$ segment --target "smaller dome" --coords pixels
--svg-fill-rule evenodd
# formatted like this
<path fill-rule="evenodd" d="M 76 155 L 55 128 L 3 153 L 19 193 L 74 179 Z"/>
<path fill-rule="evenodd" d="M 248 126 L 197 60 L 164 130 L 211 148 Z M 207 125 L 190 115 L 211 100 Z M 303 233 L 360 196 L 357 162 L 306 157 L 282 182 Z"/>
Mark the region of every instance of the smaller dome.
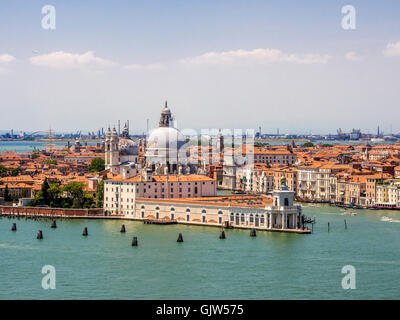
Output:
<path fill-rule="evenodd" d="M 138 155 L 138 147 L 136 143 L 132 140 L 128 138 L 121 138 L 118 143 L 119 149 L 121 155 Z"/>
<path fill-rule="evenodd" d="M 164 108 L 162 110 L 162 114 L 165 115 L 171 115 L 171 112 L 167 105 L 167 101 L 166 100 Z"/>

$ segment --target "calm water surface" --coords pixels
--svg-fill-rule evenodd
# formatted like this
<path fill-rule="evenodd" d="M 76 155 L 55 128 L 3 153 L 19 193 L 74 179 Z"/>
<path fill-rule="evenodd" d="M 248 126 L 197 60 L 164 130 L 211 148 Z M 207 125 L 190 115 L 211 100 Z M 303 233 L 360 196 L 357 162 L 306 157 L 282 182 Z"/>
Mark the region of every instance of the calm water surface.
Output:
<path fill-rule="evenodd" d="M 165 226 L 145 225 L 139 222 L 127 221 L 80 220 L 58 221 L 58 229 L 51 229 L 49 220 L 0 219 L 0 299 L 400 299 L 400 212 L 357 210 L 358 216 L 345 216 L 339 208 L 322 207 L 304 207 L 305 215 L 317 217 L 313 235 L 302 235 L 266 232 L 258 232 L 256 238 L 250 238 L 249 231 L 235 230 L 226 230 L 227 239 L 218 240 L 219 228 L 177 225 Z M 343 290 L 341 286 L 341 268 L 349 264 L 356 268 L 356 290 Z M 45 290 L 41 289 L 42 267 L 49 264 L 56 268 L 56 290 Z M 139 247 L 131 247 L 132 235 L 138 236 Z M 37 229 L 43 230 L 44 240 L 36 240 Z M 176 243 L 178 232 L 183 232 L 184 243 Z M 90 232 L 87 238 L 80 236 L 85 225 Z M 18 230 L 14 232 L 10 231 L 11 223 L 16 221 Z M 127 233 L 123 234 L 119 232 L 122 222 L 126 225 Z M 327 232 L 327 221 L 331 223 L 331 231 Z M 348 229 L 344 230 L 344 218 L 348 224 Z"/>
<path fill-rule="evenodd" d="M 27 152 L 32 152 L 35 148 L 41 150 L 45 149 L 46 147 L 47 142 L 35 141 L 0 141 L 0 153 L 4 151 Z M 57 148 L 62 148 L 66 146 L 67 142 L 65 141 L 57 141 L 53 143 L 55 144 Z M 95 145 L 96 143 L 92 141 L 88 141 L 88 145 Z M 73 145 L 74 141 L 72 139 L 71 141 L 71 145 Z"/>

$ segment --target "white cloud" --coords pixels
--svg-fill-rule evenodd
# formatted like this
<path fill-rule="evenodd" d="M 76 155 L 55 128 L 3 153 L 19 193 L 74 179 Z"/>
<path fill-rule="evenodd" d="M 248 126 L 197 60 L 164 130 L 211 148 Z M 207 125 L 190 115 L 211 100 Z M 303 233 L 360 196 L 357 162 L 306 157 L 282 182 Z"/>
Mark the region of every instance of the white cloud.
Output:
<path fill-rule="evenodd" d="M 390 57 L 400 55 L 400 41 L 393 43 L 388 43 L 386 47 L 383 51 L 383 53 L 385 56 Z"/>
<path fill-rule="evenodd" d="M 74 54 L 61 51 L 58 51 L 47 54 L 31 57 L 29 60 L 31 64 L 39 66 L 43 66 L 56 69 L 88 68 L 96 68 L 111 67 L 116 66 L 116 63 L 102 58 L 96 57 L 93 51 L 89 51 L 83 54 Z"/>
<path fill-rule="evenodd" d="M 5 64 L 9 63 L 15 60 L 15 57 L 12 56 L 8 54 L 2 54 L 4 55 L 0 55 L 0 63 Z"/>
<path fill-rule="evenodd" d="M 123 69 L 132 71 L 147 70 L 151 70 L 149 71 L 155 70 L 159 70 L 163 68 L 163 65 L 159 63 L 153 63 L 151 64 L 133 64 L 124 66 Z"/>
<path fill-rule="evenodd" d="M 248 50 L 243 49 L 221 52 L 209 52 L 199 56 L 183 59 L 180 62 L 187 65 L 194 65 L 211 64 L 215 65 L 240 63 L 245 64 L 251 63 L 262 64 L 280 63 L 285 62 L 289 63 L 310 64 L 326 64 L 331 57 L 327 55 L 315 54 L 291 54 L 285 53 L 278 49 L 266 49 L 258 48 L 260 49 Z"/>
<path fill-rule="evenodd" d="M 361 61 L 363 60 L 363 57 L 359 55 L 358 56 L 355 52 L 351 51 L 349 53 L 348 51 L 345 55 L 346 60 L 354 62 Z"/>

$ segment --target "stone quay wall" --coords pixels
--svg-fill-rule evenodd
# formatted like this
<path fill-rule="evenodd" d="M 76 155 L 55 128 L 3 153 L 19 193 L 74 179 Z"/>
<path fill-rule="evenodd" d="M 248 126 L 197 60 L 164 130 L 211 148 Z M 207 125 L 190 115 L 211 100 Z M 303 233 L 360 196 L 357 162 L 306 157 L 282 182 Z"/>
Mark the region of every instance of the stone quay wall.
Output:
<path fill-rule="evenodd" d="M 79 209 L 59 208 L 37 207 L 24 207 L 4 206 L 0 206 L 0 213 L 3 215 L 15 215 L 26 216 L 49 217 L 78 217 L 99 216 L 103 215 L 103 208 L 87 209 Z"/>

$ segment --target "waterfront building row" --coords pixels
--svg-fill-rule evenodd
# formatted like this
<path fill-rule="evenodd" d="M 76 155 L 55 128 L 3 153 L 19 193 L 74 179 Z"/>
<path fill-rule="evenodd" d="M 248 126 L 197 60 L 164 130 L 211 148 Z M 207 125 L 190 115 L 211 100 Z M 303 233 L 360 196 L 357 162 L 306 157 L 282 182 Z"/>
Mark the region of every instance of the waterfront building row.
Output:
<path fill-rule="evenodd" d="M 206 194 L 215 189 L 215 184 L 210 184 L 196 197 L 167 198 L 151 196 L 144 198 L 140 187 L 144 182 L 111 179 L 105 181 L 104 190 L 104 211 L 106 215 L 123 217 L 128 219 L 143 220 L 149 219 L 175 221 L 181 223 L 242 228 L 256 228 L 269 230 L 308 232 L 303 227 L 303 218 L 301 207 L 294 205 L 294 192 L 283 186 L 279 190 L 275 190 L 272 197 L 263 195 L 219 196 Z M 189 181 L 182 181 L 187 191 Z M 159 183 L 155 178 L 151 183 Z M 179 181 L 173 182 L 178 184 L 174 187 L 179 187 Z M 201 184 L 206 181 L 196 181 Z M 197 180 L 190 180 L 192 184 Z"/>

